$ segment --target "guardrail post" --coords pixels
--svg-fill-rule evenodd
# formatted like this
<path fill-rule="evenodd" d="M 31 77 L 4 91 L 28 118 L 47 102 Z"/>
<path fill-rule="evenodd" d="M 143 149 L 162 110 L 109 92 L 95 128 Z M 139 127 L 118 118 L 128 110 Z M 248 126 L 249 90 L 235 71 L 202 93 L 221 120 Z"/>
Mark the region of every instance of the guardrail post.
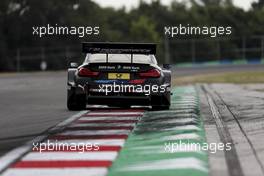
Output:
<path fill-rule="evenodd" d="M 221 40 L 217 39 L 217 59 L 220 60 L 221 60 L 221 50 L 220 41 Z"/>
<path fill-rule="evenodd" d="M 194 64 L 196 61 L 196 57 L 195 59 L 196 55 L 196 50 L 195 43 L 195 39 L 192 39 L 191 42 L 191 51 L 192 63 Z"/>
<path fill-rule="evenodd" d="M 242 57 L 245 61 L 246 57 L 246 37 L 243 37 L 242 40 Z"/>
<path fill-rule="evenodd" d="M 165 36 L 165 64 L 170 64 L 170 54 L 169 41 L 167 36 Z"/>
<path fill-rule="evenodd" d="M 261 39 L 261 59 L 264 59 L 264 36 L 262 36 Z"/>
<path fill-rule="evenodd" d="M 20 59 L 21 61 L 20 56 L 20 49 L 18 48 L 16 52 L 16 71 L 19 72 L 20 72 Z"/>
<path fill-rule="evenodd" d="M 45 48 L 43 47 L 41 47 L 41 60 L 44 61 L 45 59 Z"/>
<path fill-rule="evenodd" d="M 45 57 L 45 48 L 43 47 L 41 47 L 41 57 L 40 68 L 43 72 L 44 71 L 47 69 L 47 63 Z"/>

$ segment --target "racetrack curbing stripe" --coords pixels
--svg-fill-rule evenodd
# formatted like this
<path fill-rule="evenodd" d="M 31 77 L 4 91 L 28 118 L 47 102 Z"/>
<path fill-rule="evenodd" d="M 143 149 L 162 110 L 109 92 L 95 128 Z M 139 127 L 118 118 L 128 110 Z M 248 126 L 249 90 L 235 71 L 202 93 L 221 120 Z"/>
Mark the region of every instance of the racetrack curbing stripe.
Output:
<path fill-rule="evenodd" d="M 166 111 L 153 111 L 145 112 L 141 109 L 131 109 L 125 110 L 111 109 L 91 111 L 80 116 L 78 118 L 74 117 L 66 123 L 61 123 L 44 139 L 37 141 L 47 145 L 53 143 L 59 146 L 52 150 L 44 149 L 40 152 L 39 150 L 33 150 L 27 153 L 25 149 L 19 148 L 24 152 L 18 160 L 2 173 L 3 176 L 49 176 L 58 175 L 69 176 L 90 175 L 99 176 L 103 175 L 116 176 L 169 176 L 173 175 L 188 176 L 208 176 L 208 159 L 207 152 L 193 148 L 206 141 L 203 125 L 200 116 L 198 95 L 194 87 L 180 87 L 173 90 L 172 103 L 171 109 Z M 66 144 L 70 146 L 83 145 L 84 143 L 97 144 L 98 150 L 74 148 L 75 149 L 61 147 L 60 144 Z"/>
<path fill-rule="evenodd" d="M 200 116 L 198 95 L 194 87 L 180 87 L 173 90 L 172 103 L 171 109 L 167 111 L 152 111 L 146 112 L 137 125 L 133 132 L 129 134 L 129 136 L 117 159 L 110 168 L 108 176 L 120 176 L 124 175 L 129 176 L 176 176 L 208 176 L 208 156 L 206 151 L 190 148 L 206 142 L 204 128 Z M 177 148 L 173 148 L 177 145 Z"/>
<path fill-rule="evenodd" d="M 135 125 L 143 114 L 142 110 L 133 110 L 108 111 L 110 110 L 91 111 L 80 116 L 74 119 L 71 124 L 64 124 L 62 129 L 58 128 L 43 140 L 36 142 L 42 142 L 37 147 L 32 145 L 32 150 L 25 154 L 18 160 L 11 165 L 1 174 L 4 176 L 34 176 L 39 175 L 48 176 L 61 175 L 65 176 L 80 175 L 93 175 L 95 176 L 106 175 L 108 166 L 109 168 L 117 156 L 129 134 L 135 126 Z M 51 145 L 50 149 L 46 148 Z M 46 146 L 43 148 L 40 146 Z"/>

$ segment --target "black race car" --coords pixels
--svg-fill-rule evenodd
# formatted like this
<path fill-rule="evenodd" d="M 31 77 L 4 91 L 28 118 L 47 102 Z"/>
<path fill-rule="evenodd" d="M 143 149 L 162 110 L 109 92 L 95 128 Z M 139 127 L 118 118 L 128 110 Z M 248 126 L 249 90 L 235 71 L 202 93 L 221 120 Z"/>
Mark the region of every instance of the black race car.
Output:
<path fill-rule="evenodd" d="M 156 44 L 136 43 L 89 43 L 85 43 L 82 43 L 83 51 L 86 55 L 86 57 L 82 65 L 78 66 L 77 63 L 70 63 L 70 67 L 68 70 L 68 89 L 67 106 L 69 110 L 80 110 L 85 109 L 87 104 L 102 105 L 115 106 L 127 108 L 133 105 L 146 106 L 152 106 L 152 109 L 169 109 L 170 105 L 171 87 L 171 72 L 165 63 L 162 69 L 158 65 L 155 57 L 156 51 Z"/>

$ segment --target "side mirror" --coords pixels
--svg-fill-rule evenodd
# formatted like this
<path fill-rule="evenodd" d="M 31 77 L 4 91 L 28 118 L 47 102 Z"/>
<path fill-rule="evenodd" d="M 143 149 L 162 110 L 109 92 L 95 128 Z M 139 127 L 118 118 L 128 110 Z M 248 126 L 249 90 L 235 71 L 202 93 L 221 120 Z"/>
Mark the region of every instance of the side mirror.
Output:
<path fill-rule="evenodd" d="M 71 69 L 72 68 L 77 68 L 78 67 L 78 63 L 72 62 L 70 64 Z"/>
<path fill-rule="evenodd" d="M 168 70 L 171 69 L 171 65 L 169 64 L 163 64 L 163 68 Z"/>

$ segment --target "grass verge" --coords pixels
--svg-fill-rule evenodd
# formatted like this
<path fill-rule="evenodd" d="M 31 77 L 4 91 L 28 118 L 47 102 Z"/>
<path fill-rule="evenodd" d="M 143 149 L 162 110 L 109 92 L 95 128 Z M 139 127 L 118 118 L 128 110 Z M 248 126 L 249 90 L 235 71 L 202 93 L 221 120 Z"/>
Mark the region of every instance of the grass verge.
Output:
<path fill-rule="evenodd" d="M 179 76 L 174 77 L 172 81 L 173 86 L 180 85 L 190 84 L 197 83 L 233 83 L 237 84 L 256 83 L 264 83 L 264 71 L 257 71 L 259 72 L 253 71 L 249 71 L 251 72 L 235 72 L 221 73 L 209 74 L 205 74 L 189 76 L 183 76 L 177 77 Z"/>

